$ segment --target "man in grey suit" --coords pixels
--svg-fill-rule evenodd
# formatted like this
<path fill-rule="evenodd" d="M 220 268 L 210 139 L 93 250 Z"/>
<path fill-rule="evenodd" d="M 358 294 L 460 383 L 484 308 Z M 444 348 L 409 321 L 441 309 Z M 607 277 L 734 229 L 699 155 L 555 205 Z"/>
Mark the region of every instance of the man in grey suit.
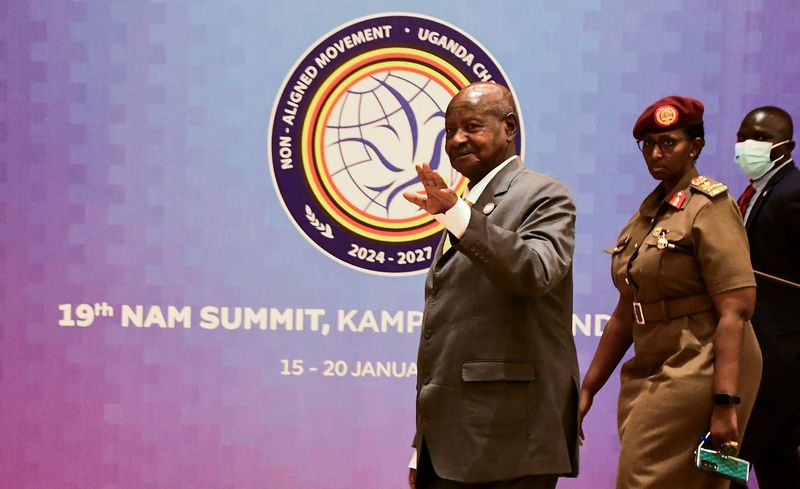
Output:
<path fill-rule="evenodd" d="M 412 488 L 482 488 L 527 489 L 554 488 L 559 475 L 577 475 L 577 414 L 578 366 L 571 326 L 572 308 L 572 260 L 574 244 L 575 207 L 566 185 L 550 177 L 526 169 L 515 150 L 519 119 L 511 92 L 498 84 L 481 82 L 466 87 L 456 95 L 447 108 L 445 148 L 453 167 L 469 180 L 469 192 L 463 200 L 427 164 L 416 168 L 426 191 L 404 194 L 405 198 L 433 215 L 447 229 L 426 279 L 424 320 L 418 355 L 417 407 L 415 445 L 418 454 L 416 469 L 410 469 L 409 481 Z"/>

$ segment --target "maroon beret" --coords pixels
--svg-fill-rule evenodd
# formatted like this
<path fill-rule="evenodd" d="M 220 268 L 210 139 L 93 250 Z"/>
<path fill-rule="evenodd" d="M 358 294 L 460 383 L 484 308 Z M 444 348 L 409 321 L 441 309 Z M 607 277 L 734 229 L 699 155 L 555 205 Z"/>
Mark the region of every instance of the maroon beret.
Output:
<path fill-rule="evenodd" d="M 655 102 L 645 109 L 638 118 L 633 128 L 633 137 L 639 141 L 646 132 L 655 133 L 669 131 L 701 123 L 704 110 L 703 104 L 699 101 L 690 97 L 678 96 L 668 96 Z"/>

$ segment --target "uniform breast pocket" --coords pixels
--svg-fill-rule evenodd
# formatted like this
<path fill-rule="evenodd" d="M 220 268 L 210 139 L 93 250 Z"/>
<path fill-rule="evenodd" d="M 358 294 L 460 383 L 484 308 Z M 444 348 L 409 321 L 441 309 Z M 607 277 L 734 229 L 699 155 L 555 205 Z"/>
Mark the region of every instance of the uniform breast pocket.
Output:
<path fill-rule="evenodd" d="M 623 278 L 625 268 L 619 264 L 619 258 L 623 250 L 626 248 L 630 241 L 630 235 L 623 235 L 617 241 L 616 245 L 602 250 L 612 256 L 611 262 L 612 261 L 611 269 L 612 283 L 616 286 L 619 279 Z"/>
<path fill-rule="evenodd" d="M 696 266 L 691 239 L 685 232 L 679 230 L 659 229 L 657 228 L 643 241 L 649 248 L 658 252 L 660 259 L 660 272 L 663 274 L 669 274 L 680 273 L 683 269 L 687 272 Z"/>
<path fill-rule="evenodd" d="M 614 256 L 624 250 L 628 243 L 630 239 L 630 235 L 626 235 L 619 238 L 618 242 L 614 246 L 604 249 L 603 251 Z"/>

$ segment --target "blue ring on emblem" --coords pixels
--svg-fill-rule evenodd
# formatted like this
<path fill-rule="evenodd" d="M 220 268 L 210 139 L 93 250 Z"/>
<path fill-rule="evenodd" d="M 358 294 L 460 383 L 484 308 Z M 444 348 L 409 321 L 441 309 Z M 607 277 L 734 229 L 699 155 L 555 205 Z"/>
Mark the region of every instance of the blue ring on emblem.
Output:
<path fill-rule="evenodd" d="M 367 273 L 395 276 L 423 273 L 431 264 L 442 235 L 441 227 L 403 200 L 401 192 L 414 189 L 414 163 L 429 162 L 457 182 L 461 177 L 451 169 L 443 150 L 443 112 L 453 93 L 468 83 L 489 79 L 513 89 L 502 69 L 487 50 L 466 33 L 440 19 L 409 13 L 384 13 L 353 20 L 324 35 L 300 57 L 283 82 L 274 102 L 268 137 L 270 169 L 276 191 L 295 228 L 323 254 L 346 266 Z M 516 144 L 523 155 L 522 115 Z"/>

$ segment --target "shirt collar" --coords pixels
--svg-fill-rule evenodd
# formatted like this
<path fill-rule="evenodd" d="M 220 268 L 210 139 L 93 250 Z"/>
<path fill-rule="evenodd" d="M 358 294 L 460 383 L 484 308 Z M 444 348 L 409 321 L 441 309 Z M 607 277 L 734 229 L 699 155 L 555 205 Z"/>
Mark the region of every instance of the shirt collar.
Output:
<path fill-rule="evenodd" d="M 472 206 L 479 198 L 488 185 L 498 173 L 517 157 L 517 155 L 513 155 L 493 169 L 471 188 L 464 199 Z"/>

